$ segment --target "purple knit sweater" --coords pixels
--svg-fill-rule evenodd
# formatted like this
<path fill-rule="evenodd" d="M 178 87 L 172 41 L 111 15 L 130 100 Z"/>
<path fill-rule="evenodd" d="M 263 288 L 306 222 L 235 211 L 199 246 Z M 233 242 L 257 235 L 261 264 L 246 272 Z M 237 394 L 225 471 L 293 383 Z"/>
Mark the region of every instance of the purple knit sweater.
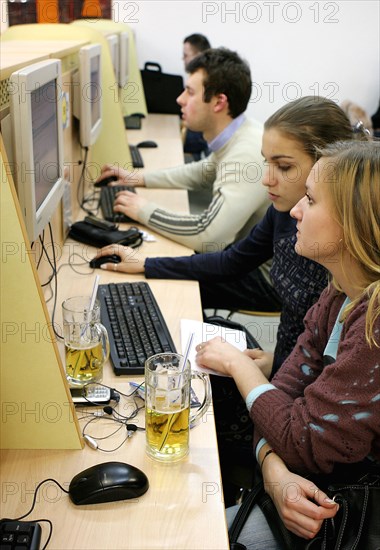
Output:
<path fill-rule="evenodd" d="M 255 442 L 263 436 L 282 458 L 289 468 L 300 473 L 331 472 L 336 463 L 356 463 L 368 456 L 380 462 L 380 348 L 373 345 L 371 349 L 365 339 L 365 316 L 368 302 L 361 302 L 345 319 L 339 343 L 336 361 L 330 365 L 323 367 L 323 353 L 345 296 L 330 287 L 322 293 L 318 302 L 310 309 L 305 318 L 305 332 L 299 336 L 295 348 L 272 380 L 273 385 L 277 388 L 266 392 L 256 399 L 251 410 L 251 416 L 255 426 Z M 380 318 L 375 323 L 375 336 L 380 343 Z"/>

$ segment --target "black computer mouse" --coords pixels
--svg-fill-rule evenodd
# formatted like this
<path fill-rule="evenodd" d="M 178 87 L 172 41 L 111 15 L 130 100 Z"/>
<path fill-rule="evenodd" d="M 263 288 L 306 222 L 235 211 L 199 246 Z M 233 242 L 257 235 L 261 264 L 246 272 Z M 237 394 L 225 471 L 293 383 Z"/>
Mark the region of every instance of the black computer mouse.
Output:
<path fill-rule="evenodd" d="M 102 264 L 107 263 L 111 263 L 115 264 L 121 262 L 121 259 L 119 255 L 113 254 L 115 255 L 108 255 L 96 257 L 91 260 L 90 259 L 89 266 L 92 268 L 99 268 Z"/>
<path fill-rule="evenodd" d="M 149 484 L 147 476 L 138 468 L 126 463 L 118 462 L 108 462 L 95 465 L 77 474 L 71 481 L 69 487 L 69 495 L 73 503 L 77 505 L 94 504 L 136 498 L 144 494 L 149 489 Z"/>
<path fill-rule="evenodd" d="M 109 176 L 101 180 L 94 183 L 94 187 L 98 188 L 107 186 L 110 183 L 118 180 L 118 177 L 114 175 L 113 176 Z"/>
<path fill-rule="evenodd" d="M 139 142 L 137 145 L 138 148 L 154 148 L 158 147 L 157 143 L 153 141 L 149 140 L 147 140 L 145 141 Z"/>

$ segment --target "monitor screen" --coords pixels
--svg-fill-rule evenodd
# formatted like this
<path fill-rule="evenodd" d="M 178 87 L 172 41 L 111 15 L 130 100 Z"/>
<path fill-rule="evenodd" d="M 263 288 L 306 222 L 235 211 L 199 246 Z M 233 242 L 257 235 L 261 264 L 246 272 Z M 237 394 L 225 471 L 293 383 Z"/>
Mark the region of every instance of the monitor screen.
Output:
<path fill-rule="evenodd" d="M 64 185 L 63 176 L 63 141 L 62 106 L 61 62 L 57 60 L 48 60 L 28 66 L 13 73 L 10 77 L 10 97 L 11 125 L 14 165 L 14 177 L 22 215 L 24 219 L 27 233 L 31 242 L 35 241 L 49 222 L 59 205 L 62 197 Z"/>
<path fill-rule="evenodd" d="M 57 116 L 56 109 L 57 105 L 55 100 L 56 94 L 56 86 L 54 81 L 50 81 L 39 88 L 31 92 L 32 137 L 33 145 L 33 156 L 35 171 L 35 190 L 36 212 L 41 206 L 59 177 L 59 156 L 57 138 Z"/>
<path fill-rule="evenodd" d="M 89 89 L 90 93 L 91 113 L 91 119 L 92 127 L 94 127 L 101 118 L 101 93 L 100 70 L 100 51 L 99 54 L 91 58 L 90 63 L 90 84 Z"/>

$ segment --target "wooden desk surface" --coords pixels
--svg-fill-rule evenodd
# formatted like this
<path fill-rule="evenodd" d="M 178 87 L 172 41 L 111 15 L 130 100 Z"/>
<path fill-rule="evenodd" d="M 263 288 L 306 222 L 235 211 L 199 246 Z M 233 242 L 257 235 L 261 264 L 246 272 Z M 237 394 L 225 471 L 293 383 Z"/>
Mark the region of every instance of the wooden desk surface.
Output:
<path fill-rule="evenodd" d="M 2 51 L 0 69 L 0 80 L 2 81 L 10 77 L 12 73 L 32 63 L 35 63 L 44 60 L 49 59 L 48 53 L 28 51 L 24 52 L 11 52 L 13 54 L 5 55 L 3 51 L 3 42 L 1 46 Z"/>
<path fill-rule="evenodd" d="M 82 46 L 86 44 L 86 41 L 72 40 L 51 40 L 47 41 L 43 40 L 39 41 L 25 40 L 26 41 L 16 40 L 0 40 L 1 53 L 0 70 L 0 80 L 6 79 L 15 71 L 28 65 L 50 58 L 57 58 L 61 59 L 75 52 Z"/>
<path fill-rule="evenodd" d="M 174 115 L 148 114 L 148 117 L 142 119 L 142 126 L 140 130 L 127 130 L 127 138 L 129 144 L 134 145 L 142 141 L 149 140 L 156 141 L 158 148 L 140 148 L 140 152 L 144 162 L 144 170 L 155 170 L 177 166 L 184 163 L 183 148 L 180 136 L 180 118 Z"/>
<path fill-rule="evenodd" d="M 0 45 L 2 53 L 2 60 L 5 56 L 10 57 L 19 53 L 30 52 L 28 53 L 46 54 L 47 57 L 56 57 L 61 58 L 76 52 L 81 47 L 87 43 L 87 41 L 73 40 L 0 40 Z"/>
<path fill-rule="evenodd" d="M 214 421 L 211 408 L 199 424 L 191 430 L 189 456 L 179 462 L 169 465 L 154 461 L 145 454 L 145 432 L 137 432 L 117 450 L 109 453 L 87 447 L 80 451 L 55 451 L 1 450 L 1 517 L 20 517 L 30 508 L 35 487 L 44 479 L 53 478 L 66 488 L 76 474 L 93 465 L 104 462 L 117 461 L 130 463 L 144 471 L 148 476 L 150 487 L 147 493 L 138 499 L 97 505 L 75 506 L 66 494 L 51 482 L 41 488 L 34 511 L 27 519 L 49 518 L 55 526 L 49 548 L 56 550 L 79 549 L 99 550 L 110 549 L 150 550 L 157 549 L 220 550 L 229 548 L 226 526 Z M 184 317 L 201 320 L 201 313 L 198 284 L 190 281 L 148 280 L 179 350 L 179 318 Z M 91 292 L 93 277 L 86 261 L 94 255 L 94 249 L 71 241 L 66 241 L 60 261 L 56 322 L 61 323 L 60 305 L 63 299 L 71 295 Z M 142 251 L 149 250 L 149 255 L 192 253 L 188 249 L 157 235 L 157 242 L 143 244 Z M 141 380 L 141 377 L 116 377 L 110 366 L 105 364 L 103 381 L 124 393 L 130 393 L 129 380 Z M 143 277 L 103 271 L 98 271 L 102 282 L 142 279 Z M 185 191 L 171 191 L 170 195 L 160 196 L 167 205 L 170 199 L 184 208 L 187 197 Z M 75 252 L 80 254 L 86 263 L 75 268 L 83 274 L 75 273 L 65 264 L 70 254 Z M 115 449 L 123 440 L 123 432 L 102 441 L 102 448 Z M 100 420 L 86 428 L 87 434 L 100 435 L 97 430 L 113 432 L 116 426 L 104 427 Z M 122 397 L 117 409 L 125 415 L 131 412 L 131 401 Z M 47 525 L 41 522 L 44 542 L 47 536 Z M 143 426 L 143 413 L 134 422 Z M 45 414 L 37 408 L 28 414 Z M 60 352 L 63 357 L 63 345 L 59 344 Z M 82 428 L 87 420 L 79 420 Z M 76 262 L 84 261 L 77 257 Z"/>

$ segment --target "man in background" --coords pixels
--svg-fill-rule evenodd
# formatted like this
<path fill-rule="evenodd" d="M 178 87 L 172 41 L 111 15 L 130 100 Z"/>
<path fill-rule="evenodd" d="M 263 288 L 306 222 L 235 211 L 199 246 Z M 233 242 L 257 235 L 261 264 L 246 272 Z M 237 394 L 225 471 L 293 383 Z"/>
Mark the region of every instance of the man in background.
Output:
<path fill-rule="evenodd" d="M 209 40 L 203 35 L 198 33 L 194 33 L 186 37 L 183 42 L 183 58 L 185 69 L 188 63 L 198 55 L 211 47 Z"/>
<path fill-rule="evenodd" d="M 201 132 L 197 132 L 184 128 L 184 145 L 183 147 L 185 155 L 185 162 L 191 162 L 195 160 L 199 160 L 203 157 L 208 156 L 210 152 L 207 144 Z M 185 70 L 189 62 L 193 60 L 198 55 L 211 47 L 209 40 L 203 35 L 198 33 L 194 33 L 186 37 L 183 42 L 183 58 Z"/>

